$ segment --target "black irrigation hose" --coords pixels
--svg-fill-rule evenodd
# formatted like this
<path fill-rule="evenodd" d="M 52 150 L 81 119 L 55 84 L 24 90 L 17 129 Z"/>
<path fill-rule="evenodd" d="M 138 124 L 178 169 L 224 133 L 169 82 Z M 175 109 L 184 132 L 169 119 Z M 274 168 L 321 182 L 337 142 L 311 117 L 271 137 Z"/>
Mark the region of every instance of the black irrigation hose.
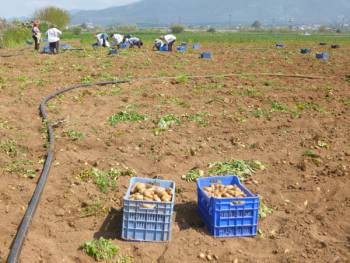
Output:
<path fill-rule="evenodd" d="M 41 101 L 40 108 L 40 113 L 44 122 L 47 123 L 48 138 L 49 142 L 49 146 L 46 159 L 38 182 L 34 192 L 16 235 L 16 236 L 12 244 L 11 250 L 7 260 L 8 263 L 14 263 L 18 262 L 20 255 L 29 227 L 38 205 L 47 180 L 54 157 L 54 146 L 55 144 L 54 129 L 53 125 L 49 122 L 48 115 L 46 111 L 46 106 L 47 102 L 57 96 L 57 95 L 65 93 L 75 89 L 81 88 L 85 88 L 93 86 L 102 86 L 106 85 L 126 83 L 131 82 L 128 80 L 120 80 L 118 81 L 102 82 L 94 84 L 81 84 L 59 90 L 50 94 Z"/>
<path fill-rule="evenodd" d="M 139 81 L 172 80 L 177 78 L 175 77 L 149 77 L 147 78 L 140 78 L 133 80 L 121 80 L 102 82 L 87 84 L 79 84 L 58 90 L 50 94 L 43 99 L 40 105 L 39 109 L 43 122 L 47 124 L 49 146 L 45 162 L 37 185 L 21 223 L 17 231 L 16 236 L 12 244 L 9 255 L 7 259 L 7 263 L 17 263 L 19 260 L 22 248 L 32 220 L 34 216 L 47 180 L 54 158 L 54 148 L 55 144 L 54 129 L 54 125 L 50 122 L 46 108 L 47 103 L 58 95 L 80 88 L 87 88 L 95 86 L 103 86 L 115 84 L 129 83 Z M 244 76 L 260 76 L 283 77 L 291 78 L 314 79 L 324 79 L 324 77 L 317 76 L 299 75 L 271 74 L 273 73 L 232 73 L 234 74 L 210 75 L 186 76 L 190 79 L 209 78 L 225 77 Z"/>

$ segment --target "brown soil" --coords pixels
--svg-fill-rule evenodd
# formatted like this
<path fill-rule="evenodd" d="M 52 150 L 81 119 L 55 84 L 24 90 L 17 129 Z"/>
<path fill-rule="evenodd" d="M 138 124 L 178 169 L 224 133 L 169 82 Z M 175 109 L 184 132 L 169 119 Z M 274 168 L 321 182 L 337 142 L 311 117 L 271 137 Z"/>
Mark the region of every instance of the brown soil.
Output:
<path fill-rule="evenodd" d="M 110 79 L 116 76 L 120 79 L 153 76 L 192 74 L 196 75 L 250 72 L 267 72 L 291 74 L 307 74 L 329 77 L 323 80 L 313 80 L 256 76 L 248 76 L 211 79 L 167 81 L 147 81 L 110 87 L 103 87 L 74 91 L 50 102 L 50 119 L 61 121 L 56 130 L 56 159 L 22 252 L 22 262 L 94 262 L 78 248 L 86 241 L 99 237 L 112 238 L 114 243 L 121 248 L 122 254 L 133 256 L 136 262 L 205 262 L 197 256 L 209 251 L 218 257 L 217 262 L 350 262 L 350 183 L 349 174 L 350 152 L 350 83 L 346 81 L 350 66 L 349 49 L 330 50 L 331 59 L 327 63 L 316 60 L 312 55 L 300 55 L 297 48 L 236 51 L 243 45 L 204 45 L 204 49 L 213 51 L 213 60 L 198 60 L 198 52 L 191 51 L 185 54 L 150 52 L 149 47 L 124 52 L 121 56 L 107 57 L 106 50 L 91 52 L 66 52 L 57 56 L 37 55 L 26 49 L 20 57 L 0 57 L 0 132 L 2 145 L 8 140 L 13 140 L 18 153 L 6 151 L 2 146 L 0 151 L 0 209 L 1 213 L 0 244 L 0 262 L 5 260 L 18 226 L 35 187 L 45 153 L 45 137 L 37 107 L 45 95 L 59 88 L 81 82 Z M 262 197 L 264 203 L 274 211 L 259 222 L 260 234 L 255 238 L 212 238 L 196 212 L 196 184 L 182 181 L 180 177 L 195 167 L 208 171 L 207 163 L 230 159 L 256 159 L 267 165 L 267 169 L 254 174 L 246 186 Z M 171 242 L 164 244 L 124 242 L 120 239 L 123 199 L 130 177 L 120 177 L 117 190 L 102 194 L 93 183 L 83 182 L 77 178 L 81 171 L 94 166 L 103 169 L 124 166 L 134 169 L 138 176 L 174 180 L 183 193 L 177 195 L 173 221 L 173 236 Z M 154 120 L 171 113 L 178 116 L 208 111 L 209 126 L 202 127 L 183 118 L 181 124 L 158 136 L 153 135 Z M 112 114 L 127 109 L 131 109 L 149 116 L 149 120 L 139 123 L 122 123 L 113 128 L 106 122 Z M 99 200 L 105 208 L 103 212 L 91 217 L 81 217 L 84 205 Z M 284 103 L 292 110 L 297 103 L 306 109 L 297 112 L 279 111 L 270 112 L 272 102 Z M 75 141 L 63 135 L 67 130 L 75 130 L 86 134 L 83 139 Z M 312 150 L 321 157 L 315 158 L 304 156 L 306 150 Z M 28 169 L 36 170 L 36 179 L 25 177 Z M 22 160 L 32 160 L 33 163 L 17 164 Z M 316 44 L 313 50 L 322 50 Z"/>

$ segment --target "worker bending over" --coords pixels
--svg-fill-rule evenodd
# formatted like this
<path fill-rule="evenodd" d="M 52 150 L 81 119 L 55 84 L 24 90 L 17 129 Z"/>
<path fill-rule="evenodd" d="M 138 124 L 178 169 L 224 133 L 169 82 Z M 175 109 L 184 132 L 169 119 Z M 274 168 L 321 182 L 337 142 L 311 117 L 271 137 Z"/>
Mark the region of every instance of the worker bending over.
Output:
<path fill-rule="evenodd" d="M 117 46 L 117 48 L 120 48 L 120 44 L 122 44 L 125 40 L 125 36 L 121 34 L 111 34 L 111 39 L 113 39 L 114 43 L 113 41 L 113 46 Z"/>
<path fill-rule="evenodd" d="M 128 45 L 129 43 L 130 48 L 134 48 L 132 47 L 137 46 L 138 48 L 142 48 L 140 47 L 143 46 L 143 42 L 139 39 L 141 38 L 134 37 L 129 38 L 127 40 Z"/>
<path fill-rule="evenodd" d="M 164 44 L 164 42 L 160 39 L 156 39 L 154 42 L 153 50 L 155 50 L 159 51 Z"/>
<path fill-rule="evenodd" d="M 110 45 L 108 41 L 108 34 L 106 33 L 100 33 L 96 35 L 97 43 L 98 46 L 106 47 L 110 47 Z"/>
<path fill-rule="evenodd" d="M 53 25 L 51 28 L 50 27 L 46 33 L 48 37 L 48 39 L 50 51 L 53 54 L 58 54 L 59 52 L 59 47 L 60 35 L 62 35 L 62 32 L 59 30 Z"/>
<path fill-rule="evenodd" d="M 160 37 L 160 39 L 165 41 L 168 46 L 168 50 L 171 51 L 172 51 L 173 44 L 174 44 L 176 40 L 176 36 L 175 36 L 171 34 L 166 34 L 168 35 L 164 35 Z"/>

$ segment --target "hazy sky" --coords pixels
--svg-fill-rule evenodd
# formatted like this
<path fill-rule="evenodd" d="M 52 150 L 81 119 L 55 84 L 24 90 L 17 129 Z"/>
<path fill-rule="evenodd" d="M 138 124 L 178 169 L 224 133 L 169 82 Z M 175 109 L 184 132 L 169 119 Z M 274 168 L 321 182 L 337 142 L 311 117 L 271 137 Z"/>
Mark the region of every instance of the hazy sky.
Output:
<path fill-rule="evenodd" d="M 101 9 L 113 6 L 127 4 L 138 0 L 0 0 L 0 17 L 11 18 L 11 17 L 30 16 L 37 9 L 45 6 L 52 5 L 60 7 L 68 10 L 77 9 Z"/>

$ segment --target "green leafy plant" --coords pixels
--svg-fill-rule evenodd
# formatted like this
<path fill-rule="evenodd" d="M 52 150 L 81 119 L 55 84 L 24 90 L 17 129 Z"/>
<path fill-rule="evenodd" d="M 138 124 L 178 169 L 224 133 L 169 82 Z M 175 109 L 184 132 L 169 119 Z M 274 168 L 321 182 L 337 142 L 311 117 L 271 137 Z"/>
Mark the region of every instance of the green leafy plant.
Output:
<path fill-rule="evenodd" d="M 12 157 L 16 157 L 18 154 L 18 146 L 16 141 L 11 139 L 3 141 L 0 142 L 0 150 L 7 154 L 8 156 Z"/>
<path fill-rule="evenodd" d="M 134 111 L 121 111 L 121 112 L 114 114 L 110 117 L 108 121 L 111 126 L 116 127 L 117 124 L 121 122 L 127 122 L 127 121 L 131 122 L 135 122 L 147 120 L 147 116 L 145 115 L 143 115 Z"/>
<path fill-rule="evenodd" d="M 180 74 L 182 75 L 178 75 L 176 78 L 176 82 L 179 83 L 186 83 L 188 80 L 188 76 L 185 74 Z"/>
<path fill-rule="evenodd" d="M 33 161 L 29 160 L 15 160 L 6 166 L 5 171 L 11 173 L 17 174 L 21 174 L 29 178 L 35 178 L 36 174 L 35 170 L 29 168 L 30 165 L 31 167 L 34 163 Z"/>
<path fill-rule="evenodd" d="M 269 111 L 266 110 L 261 108 L 257 108 L 255 109 L 250 113 L 256 118 L 265 118 L 269 120 L 271 119 L 271 115 L 270 115 Z"/>
<path fill-rule="evenodd" d="M 115 189 L 116 187 L 118 178 L 122 176 L 131 176 L 135 173 L 134 172 L 130 170 L 120 170 L 112 168 L 108 171 L 102 171 L 96 168 L 91 168 L 93 169 L 84 170 L 79 176 L 80 179 L 84 181 L 91 181 L 98 187 L 101 192 L 106 193 L 107 193 L 109 188 Z"/>
<path fill-rule="evenodd" d="M 84 138 L 85 137 L 83 133 L 76 131 L 72 130 L 68 130 L 70 131 L 66 131 L 64 132 L 64 136 L 68 137 L 74 140 L 80 140 Z"/>
<path fill-rule="evenodd" d="M 215 83 L 207 83 L 203 85 L 195 86 L 195 89 L 198 90 L 206 91 L 209 90 L 221 89 L 225 86 L 224 85 L 223 83 L 219 83 L 213 82 Z"/>
<path fill-rule="evenodd" d="M 97 240 L 93 240 L 85 242 L 81 247 L 82 250 L 88 255 L 92 257 L 96 260 L 112 260 L 119 252 L 119 248 L 113 244 L 110 240 L 105 239 L 101 237 Z"/>
<path fill-rule="evenodd" d="M 304 152 L 303 156 L 309 157 L 312 158 L 320 158 L 320 156 L 313 151 L 311 150 L 306 150 L 308 151 Z"/>
<path fill-rule="evenodd" d="M 344 105 L 350 107 L 350 99 L 344 99 L 343 101 Z"/>
<path fill-rule="evenodd" d="M 171 114 L 161 117 L 157 123 L 157 128 L 154 129 L 155 135 L 159 135 L 162 131 L 166 131 L 167 130 L 171 127 L 175 125 L 179 125 L 181 124 L 181 120 L 179 118 L 172 114 Z"/>
<path fill-rule="evenodd" d="M 121 256 L 118 260 L 117 263 L 132 263 L 134 262 L 134 258 L 130 256 L 124 255 L 125 256 Z"/>
<path fill-rule="evenodd" d="M 9 129 L 10 127 L 8 123 L 8 121 L 0 121 L 0 129 Z"/>
<path fill-rule="evenodd" d="M 193 169 L 189 171 L 188 171 L 186 175 L 182 176 L 182 179 L 186 181 L 187 182 L 192 182 L 196 181 L 196 180 L 204 175 L 204 171 L 199 169 Z"/>
<path fill-rule="evenodd" d="M 208 125 L 209 123 L 207 119 L 206 119 L 209 115 L 209 113 L 207 112 L 200 112 L 195 114 L 189 115 L 185 115 L 186 118 L 190 121 L 195 122 L 199 125 L 203 127 L 209 126 Z"/>
<path fill-rule="evenodd" d="M 80 217 L 83 218 L 93 216 L 95 216 L 103 211 L 103 207 L 102 203 L 98 200 L 99 201 L 96 201 L 91 204 L 86 205 L 84 208 L 82 213 Z"/>
<path fill-rule="evenodd" d="M 252 97 L 260 95 L 260 93 L 254 88 L 249 88 L 239 93 L 240 96 L 245 97 Z"/>
<path fill-rule="evenodd" d="M 256 170 L 264 170 L 265 166 L 259 161 L 253 160 L 246 160 L 248 161 L 240 160 L 230 160 L 232 161 L 210 163 L 209 165 L 210 171 L 209 169 L 209 174 L 218 175 L 236 175 L 243 179 L 247 177 L 252 175 Z"/>
<path fill-rule="evenodd" d="M 266 218 L 268 214 L 272 214 L 273 212 L 273 208 L 270 208 L 266 206 L 262 201 L 259 208 L 259 217 L 263 219 L 264 218 Z"/>
<path fill-rule="evenodd" d="M 274 112 L 287 112 L 288 110 L 288 105 L 282 103 L 276 102 L 272 102 L 271 105 L 271 111 Z"/>
<path fill-rule="evenodd" d="M 310 102 L 300 102 L 296 104 L 296 107 L 297 109 L 302 111 L 303 110 L 308 110 L 312 109 L 313 110 L 320 111 L 320 106 L 314 103 Z"/>

